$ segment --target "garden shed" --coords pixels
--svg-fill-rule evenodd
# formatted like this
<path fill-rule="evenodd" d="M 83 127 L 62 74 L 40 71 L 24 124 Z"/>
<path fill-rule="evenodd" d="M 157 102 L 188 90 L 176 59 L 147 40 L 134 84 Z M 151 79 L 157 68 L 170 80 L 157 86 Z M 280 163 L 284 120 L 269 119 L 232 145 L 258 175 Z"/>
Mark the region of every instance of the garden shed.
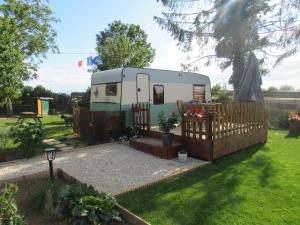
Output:
<path fill-rule="evenodd" d="M 23 98 L 20 110 L 22 112 L 34 112 L 39 116 L 41 116 L 48 115 L 49 107 L 49 101 L 52 100 L 53 100 L 53 98 L 47 97 L 27 97 Z"/>

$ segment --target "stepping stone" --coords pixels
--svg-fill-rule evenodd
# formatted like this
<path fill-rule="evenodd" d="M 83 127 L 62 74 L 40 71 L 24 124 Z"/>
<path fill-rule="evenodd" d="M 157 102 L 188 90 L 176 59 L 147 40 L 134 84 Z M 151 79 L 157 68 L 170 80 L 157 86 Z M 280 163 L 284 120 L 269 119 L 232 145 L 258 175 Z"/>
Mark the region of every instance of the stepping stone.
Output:
<path fill-rule="evenodd" d="M 60 149 L 60 150 L 65 151 L 70 151 L 75 149 L 72 147 L 63 147 L 61 148 Z"/>
<path fill-rule="evenodd" d="M 53 145 L 58 148 L 68 147 L 65 145 L 67 144 L 60 143 L 58 144 Z"/>
<path fill-rule="evenodd" d="M 53 145 L 58 145 L 62 143 L 58 141 L 51 141 L 53 142 L 49 142 L 46 144 Z"/>
<path fill-rule="evenodd" d="M 45 139 L 44 138 L 43 143 L 47 143 L 46 144 L 51 142 L 55 142 L 57 140 L 53 139 Z"/>

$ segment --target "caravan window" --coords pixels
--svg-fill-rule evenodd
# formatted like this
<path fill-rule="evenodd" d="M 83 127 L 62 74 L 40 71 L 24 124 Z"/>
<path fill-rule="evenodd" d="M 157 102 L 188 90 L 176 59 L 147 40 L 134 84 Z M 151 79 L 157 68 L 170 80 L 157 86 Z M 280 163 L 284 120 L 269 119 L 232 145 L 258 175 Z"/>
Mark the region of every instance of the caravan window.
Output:
<path fill-rule="evenodd" d="M 205 99 L 205 85 L 194 85 L 193 88 L 193 99 L 199 101 L 204 101 Z"/>
<path fill-rule="evenodd" d="M 117 85 L 117 83 L 109 83 L 111 84 L 106 84 L 106 96 L 117 96 L 117 88 L 118 90 Z"/>
<path fill-rule="evenodd" d="M 162 85 L 154 85 L 153 88 L 153 104 L 164 104 L 164 86 Z"/>

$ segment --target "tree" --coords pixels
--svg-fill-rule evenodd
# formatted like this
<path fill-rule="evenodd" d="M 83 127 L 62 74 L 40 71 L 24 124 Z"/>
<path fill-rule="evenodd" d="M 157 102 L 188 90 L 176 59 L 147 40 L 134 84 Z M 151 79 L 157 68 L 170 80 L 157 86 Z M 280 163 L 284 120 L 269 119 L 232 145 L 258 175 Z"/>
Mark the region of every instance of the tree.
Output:
<path fill-rule="evenodd" d="M 279 87 L 279 91 L 287 92 L 290 91 L 295 91 L 295 88 L 293 86 L 289 85 L 283 85 Z"/>
<path fill-rule="evenodd" d="M 229 91 L 226 87 L 226 85 L 225 83 L 222 87 L 220 84 L 217 84 L 211 88 L 211 93 L 213 97 L 213 99 L 218 101 L 219 102 L 225 102 L 231 100 L 231 95 Z"/>
<path fill-rule="evenodd" d="M 23 85 L 23 81 L 26 80 L 37 77 L 37 67 L 44 57 L 46 52 L 50 50 L 57 51 L 55 43 L 56 32 L 52 29 L 52 23 L 57 22 L 57 21 L 52 15 L 51 9 L 47 6 L 42 4 L 40 0 L 5 0 L 0 5 L 0 104 L 5 105 L 7 109 L 8 114 L 10 114 L 12 110 L 12 101 L 20 96 Z"/>
<path fill-rule="evenodd" d="M 116 21 L 108 25 L 108 28 L 96 35 L 96 51 L 98 52 L 101 59 L 101 63 L 96 66 L 95 70 L 106 70 L 121 67 L 148 67 L 153 60 L 155 55 L 155 51 L 147 41 L 147 34 L 141 29 L 139 25 L 129 24 L 124 24 L 119 21 Z"/>
<path fill-rule="evenodd" d="M 277 92 L 278 90 L 279 89 L 273 86 L 270 86 L 267 90 L 267 92 Z"/>
<path fill-rule="evenodd" d="M 208 63 L 211 58 L 215 57 L 219 60 L 221 69 L 225 69 L 232 65 L 232 74 L 229 82 L 233 84 L 234 90 L 238 86 L 245 67 L 247 55 L 252 51 L 256 53 L 259 57 L 262 72 L 266 73 L 271 62 L 274 67 L 285 58 L 295 53 L 299 49 L 300 26 L 300 1 L 296 0 L 214 0 L 216 1 L 208 0 L 157 0 L 170 9 L 170 12 L 163 12 L 161 17 L 154 17 L 158 24 L 164 29 L 168 30 L 184 50 L 188 51 L 192 50 L 194 46 L 198 46 L 201 50 L 198 58 L 192 62 L 185 65 L 184 69 L 190 69 L 194 64 L 204 59 L 208 59 Z M 206 54 L 209 49 L 214 49 L 214 53 Z"/>

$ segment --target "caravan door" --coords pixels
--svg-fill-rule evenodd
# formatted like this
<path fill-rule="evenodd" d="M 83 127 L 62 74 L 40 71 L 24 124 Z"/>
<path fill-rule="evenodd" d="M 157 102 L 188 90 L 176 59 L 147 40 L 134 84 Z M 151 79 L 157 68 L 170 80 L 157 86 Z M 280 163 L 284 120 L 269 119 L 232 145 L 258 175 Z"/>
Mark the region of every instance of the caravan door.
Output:
<path fill-rule="evenodd" d="M 150 101 L 150 82 L 149 75 L 145 74 L 137 74 L 137 102 L 140 103 L 145 102 L 149 103 Z"/>

